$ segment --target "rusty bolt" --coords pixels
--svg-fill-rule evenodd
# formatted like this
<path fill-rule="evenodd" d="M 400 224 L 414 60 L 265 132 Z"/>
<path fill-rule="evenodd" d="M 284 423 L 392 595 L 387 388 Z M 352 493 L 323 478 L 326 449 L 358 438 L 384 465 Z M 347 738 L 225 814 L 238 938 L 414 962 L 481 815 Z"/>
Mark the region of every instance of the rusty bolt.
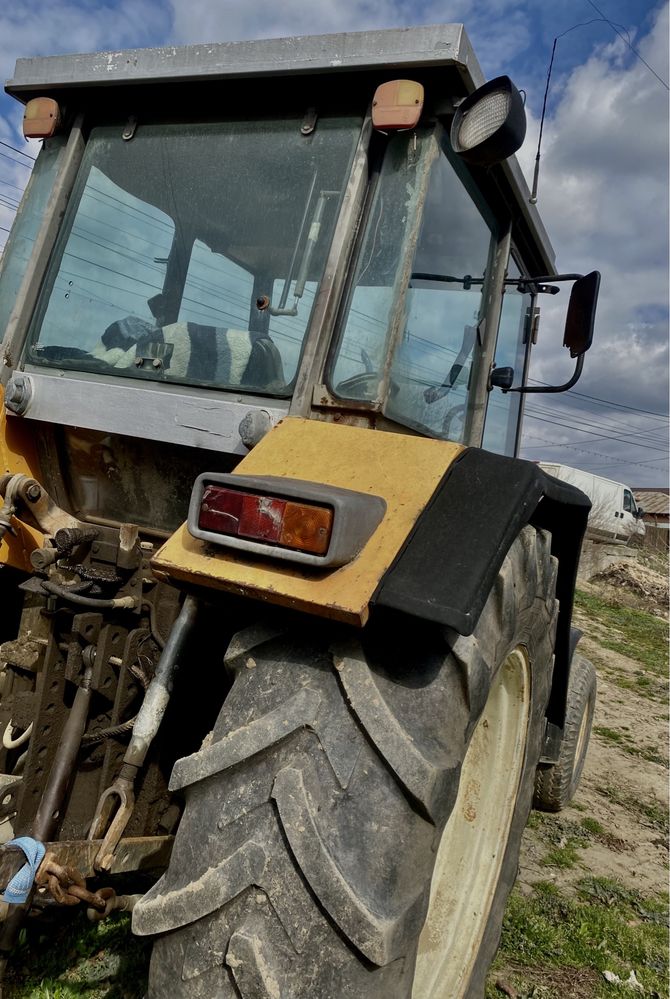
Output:
<path fill-rule="evenodd" d="M 157 370 L 161 368 L 162 367 L 162 363 L 161 359 L 157 358 L 154 358 L 152 362 L 152 367 Z"/>
<path fill-rule="evenodd" d="M 27 488 L 26 492 L 26 496 L 32 503 L 40 499 L 41 493 L 41 488 L 37 483 L 33 483 Z"/>

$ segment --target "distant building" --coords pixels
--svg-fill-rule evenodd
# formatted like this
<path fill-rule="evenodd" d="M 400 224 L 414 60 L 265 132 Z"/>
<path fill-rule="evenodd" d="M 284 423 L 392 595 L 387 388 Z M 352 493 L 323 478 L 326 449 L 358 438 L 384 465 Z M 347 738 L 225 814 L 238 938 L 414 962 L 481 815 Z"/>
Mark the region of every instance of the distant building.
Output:
<path fill-rule="evenodd" d="M 643 519 L 646 527 L 646 547 L 669 547 L 670 531 L 670 488 L 634 488 L 633 492 L 637 503 L 644 511 Z"/>

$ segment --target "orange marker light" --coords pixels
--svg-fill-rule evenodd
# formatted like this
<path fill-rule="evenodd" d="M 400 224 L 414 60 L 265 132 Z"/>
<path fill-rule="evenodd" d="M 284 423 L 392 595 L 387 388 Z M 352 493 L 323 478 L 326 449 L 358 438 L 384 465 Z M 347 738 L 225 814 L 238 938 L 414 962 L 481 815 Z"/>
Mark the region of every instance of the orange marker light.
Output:
<path fill-rule="evenodd" d="M 60 111 L 58 103 L 54 99 L 41 97 L 32 99 L 28 102 L 25 109 L 23 121 L 23 133 L 25 138 L 50 138 L 55 134 L 60 124 Z"/>
<path fill-rule="evenodd" d="M 310 505 L 287 502 L 284 513 L 283 522 L 279 543 L 289 547 L 319 555 L 325 554 L 328 548 L 332 527 L 333 513 L 331 509 Z"/>
<path fill-rule="evenodd" d="M 374 128 L 385 131 L 411 129 L 415 128 L 419 121 L 423 109 L 424 99 L 424 88 L 419 82 L 407 80 L 395 80 L 383 84 L 378 87 L 373 98 L 372 113 L 372 120 Z"/>

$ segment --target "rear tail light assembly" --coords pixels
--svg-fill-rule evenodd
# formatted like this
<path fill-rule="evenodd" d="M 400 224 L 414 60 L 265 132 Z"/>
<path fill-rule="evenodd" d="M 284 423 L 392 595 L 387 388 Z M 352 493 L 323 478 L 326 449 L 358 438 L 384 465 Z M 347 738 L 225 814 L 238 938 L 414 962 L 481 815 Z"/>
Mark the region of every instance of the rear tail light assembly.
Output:
<path fill-rule="evenodd" d="M 196 479 L 189 509 L 188 531 L 198 539 L 223 547 L 324 568 L 343 565 L 355 558 L 382 520 L 387 505 L 380 497 L 316 483 L 273 476 L 258 477 L 219 473 L 205 473 Z"/>

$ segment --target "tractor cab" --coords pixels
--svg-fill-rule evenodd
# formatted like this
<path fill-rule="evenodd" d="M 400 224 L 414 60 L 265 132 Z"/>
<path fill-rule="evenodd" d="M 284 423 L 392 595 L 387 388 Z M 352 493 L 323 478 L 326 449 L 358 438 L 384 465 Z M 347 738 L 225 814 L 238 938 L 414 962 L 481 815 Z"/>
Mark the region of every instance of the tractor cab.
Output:
<path fill-rule="evenodd" d="M 508 455 L 517 454 L 531 346 L 537 334 L 538 298 L 554 268 L 552 251 L 512 154 L 524 138 L 525 120 L 521 96 L 506 76 L 484 84 L 463 35 L 447 27 L 434 29 L 446 54 L 437 61 L 426 30 L 417 31 L 418 51 L 379 65 L 368 36 L 354 36 L 361 51 L 347 61 L 317 59 L 307 73 L 273 42 L 259 43 L 271 61 L 262 73 L 233 46 L 223 46 L 230 61 L 214 65 L 199 51 L 158 69 L 113 58 L 103 87 L 97 56 L 71 66 L 66 59 L 43 63 L 44 84 L 36 83 L 33 60 L 20 61 L 9 91 L 26 103 L 24 131 L 44 140 L 24 211 L 7 248 L 0 314 L 6 328 L 3 378 L 9 420 L 39 421 L 44 448 L 61 456 L 57 468 L 70 506 L 93 519 L 132 522 L 170 532 L 184 519 L 188 485 L 200 469 L 199 448 L 209 451 L 211 468 L 227 472 L 272 427 L 288 414 L 465 443 Z M 47 265 L 26 274 L 19 315 L 15 299 L 29 249 L 44 236 L 51 248 Z M 63 221 L 39 232 L 39 209 L 50 195 L 63 203 Z"/>

